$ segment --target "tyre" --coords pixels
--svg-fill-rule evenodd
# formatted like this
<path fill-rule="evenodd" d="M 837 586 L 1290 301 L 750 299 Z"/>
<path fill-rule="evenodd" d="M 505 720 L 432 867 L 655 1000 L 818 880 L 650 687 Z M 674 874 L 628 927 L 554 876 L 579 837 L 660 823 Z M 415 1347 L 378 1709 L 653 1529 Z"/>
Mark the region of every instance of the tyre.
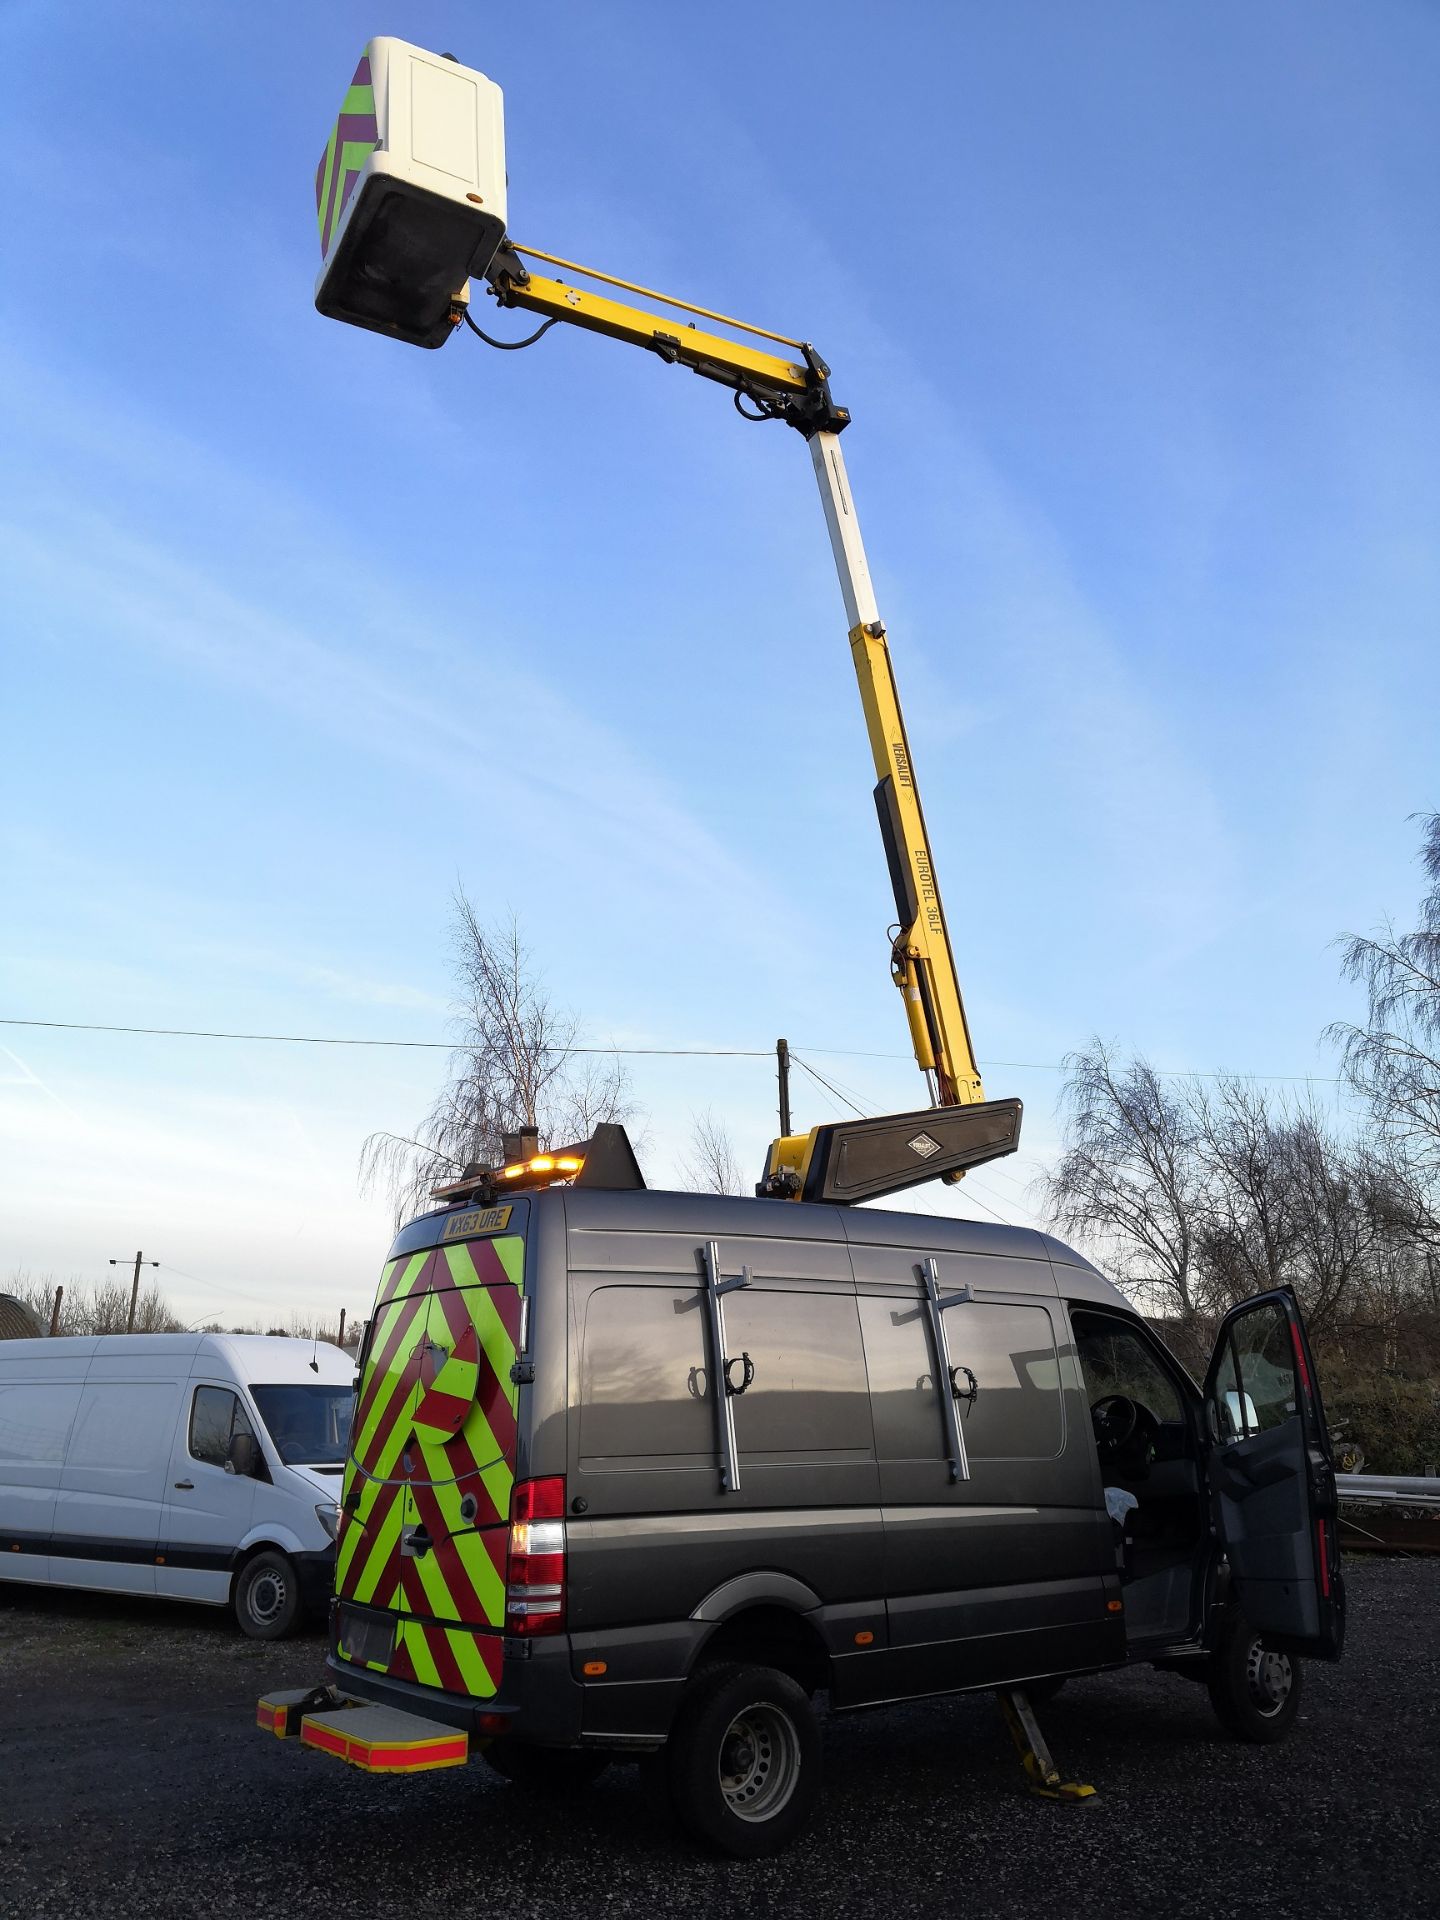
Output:
<path fill-rule="evenodd" d="M 731 1857 L 751 1860 L 776 1853 L 790 1844 L 810 1821 L 820 1794 L 820 1739 L 815 1715 L 805 1691 L 784 1673 L 757 1666 L 726 1664 L 702 1669 L 685 1691 L 664 1756 L 670 1803 L 679 1823 L 694 1839 Z"/>
<path fill-rule="evenodd" d="M 264 1550 L 248 1561 L 238 1575 L 233 1592 L 233 1607 L 238 1624 L 248 1637 L 263 1641 L 278 1640 L 293 1632 L 301 1617 L 301 1592 L 297 1570 L 285 1554 L 277 1550 Z"/>
<path fill-rule="evenodd" d="M 578 1791 L 588 1786 L 604 1772 L 610 1761 L 606 1754 L 580 1749 L 549 1749 L 506 1740 L 496 1740 L 484 1751 L 484 1759 L 492 1770 L 517 1787 L 536 1793 L 562 1795 Z"/>
<path fill-rule="evenodd" d="M 1222 1725 L 1235 1738 L 1262 1745 L 1277 1742 L 1285 1737 L 1297 1716 L 1302 1689 L 1302 1670 L 1297 1658 L 1272 1647 L 1248 1622 L 1238 1615 L 1226 1626 L 1218 1649 L 1209 1657 L 1207 1679 L 1211 1702 Z"/>

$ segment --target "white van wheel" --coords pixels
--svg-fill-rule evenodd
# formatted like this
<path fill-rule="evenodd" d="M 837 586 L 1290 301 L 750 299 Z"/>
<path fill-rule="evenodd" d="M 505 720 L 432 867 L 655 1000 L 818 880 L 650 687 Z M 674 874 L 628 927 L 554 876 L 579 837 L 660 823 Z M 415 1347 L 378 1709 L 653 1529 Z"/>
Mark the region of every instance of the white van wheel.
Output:
<path fill-rule="evenodd" d="M 238 1575 L 234 1586 L 233 1605 L 238 1624 L 247 1636 L 259 1640 L 277 1640 L 292 1632 L 300 1616 L 301 1598 L 298 1574 L 288 1556 L 276 1550 L 264 1550 L 250 1559 Z"/>

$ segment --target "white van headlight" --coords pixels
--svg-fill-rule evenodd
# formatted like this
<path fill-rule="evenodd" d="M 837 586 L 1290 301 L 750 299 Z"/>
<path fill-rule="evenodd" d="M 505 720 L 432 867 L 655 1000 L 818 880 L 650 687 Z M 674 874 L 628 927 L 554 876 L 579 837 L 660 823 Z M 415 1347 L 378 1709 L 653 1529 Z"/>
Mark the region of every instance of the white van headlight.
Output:
<path fill-rule="evenodd" d="M 317 1518 L 331 1540 L 335 1540 L 337 1536 L 340 1509 L 337 1503 L 330 1502 L 316 1505 L 315 1511 Z"/>

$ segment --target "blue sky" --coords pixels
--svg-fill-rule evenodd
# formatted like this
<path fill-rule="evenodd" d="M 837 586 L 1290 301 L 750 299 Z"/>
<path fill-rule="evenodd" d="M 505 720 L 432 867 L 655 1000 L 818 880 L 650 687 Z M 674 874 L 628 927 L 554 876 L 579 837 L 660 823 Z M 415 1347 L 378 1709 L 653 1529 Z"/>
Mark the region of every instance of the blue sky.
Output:
<path fill-rule="evenodd" d="M 592 337 L 554 332 L 527 355 L 495 356 L 466 335 L 428 356 L 316 316 L 313 169 L 359 50 L 375 30 L 454 52 L 506 89 L 511 226 L 518 239 L 816 340 L 855 419 L 845 447 L 897 666 L 986 1088 L 1027 1099 L 1027 1154 L 923 1205 L 1032 1219 L 1027 1184 L 1055 1145 L 1056 1072 L 1036 1069 L 1097 1032 L 1166 1066 L 1328 1075 L 1322 1027 L 1351 1008 L 1331 939 L 1414 907 L 1414 809 L 1435 807 L 1437 694 L 1440 14 L 1426 4 L 1076 4 L 662 7 L 405 5 L 99 9 L 11 0 L 0 12 L 12 113 L 1 159 L 9 227 L 0 308 L 0 555 L 5 627 L 0 1011 L 41 1019 L 443 1039 L 447 897 L 458 878 L 484 911 L 515 910 L 556 991 L 597 1039 L 638 1045 L 851 1048 L 871 1057 L 812 1056 L 872 1111 L 919 1098 L 884 954 L 889 900 L 841 608 L 804 445 L 785 429 L 741 426 L 718 389 Z M 389 1231 L 387 1209 L 355 1192 L 359 1140 L 424 1111 L 441 1057 L 8 1031 L 0 1046 L 0 1269 L 88 1275 L 142 1243 L 187 1311 L 363 1308 Z M 635 1061 L 652 1180 L 672 1175 L 694 1110 L 712 1107 L 754 1161 L 773 1128 L 767 1063 Z M 834 1112 L 802 1082 L 798 1120 Z"/>

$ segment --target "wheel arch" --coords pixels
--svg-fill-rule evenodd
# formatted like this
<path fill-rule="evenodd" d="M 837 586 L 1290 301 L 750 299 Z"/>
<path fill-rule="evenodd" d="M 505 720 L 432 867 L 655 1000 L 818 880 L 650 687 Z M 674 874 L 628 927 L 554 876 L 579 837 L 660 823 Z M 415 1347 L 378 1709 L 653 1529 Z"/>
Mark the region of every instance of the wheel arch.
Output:
<path fill-rule="evenodd" d="M 235 1602 L 238 1584 L 247 1566 L 261 1554 L 268 1551 L 282 1554 L 290 1561 L 298 1579 L 297 1555 L 303 1552 L 287 1529 L 272 1529 L 252 1534 L 236 1549 L 231 1559 L 228 1598 L 231 1605 Z"/>
<path fill-rule="evenodd" d="M 789 1599 L 765 1595 L 763 1591 L 731 1607 L 722 1618 L 715 1620 L 697 1650 L 694 1667 L 732 1661 L 772 1668 L 788 1675 L 810 1695 L 830 1685 L 830 1652 L 814 1622 Z"/>
<path fill-rule="evenodd" d="M 282 1552 L 293 1558 L 310 1550 L 291 1528 L 271 1521 L 266 1521 L 251 1528 L 242 1538 L 233 1555 L 232 1564 L 237 1570 L 243 1560 L 253 1557 L 254 1553 L 267 1549 Z"/>

